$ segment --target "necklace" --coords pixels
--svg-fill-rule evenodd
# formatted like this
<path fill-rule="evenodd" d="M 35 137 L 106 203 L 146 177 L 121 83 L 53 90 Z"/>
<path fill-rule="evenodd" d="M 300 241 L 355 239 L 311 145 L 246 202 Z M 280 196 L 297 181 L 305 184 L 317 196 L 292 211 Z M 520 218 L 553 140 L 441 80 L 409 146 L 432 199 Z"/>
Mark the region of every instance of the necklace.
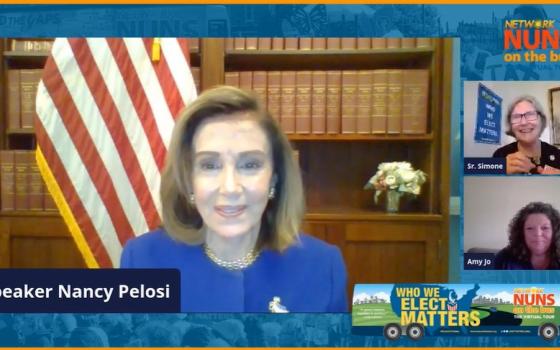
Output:
<path fill-rule="evenodd" d="M 534 165 L 539 166 L 541 165 L 541 146 L 539 142 L 538 148 L 536 152 L 535 153 L 533 148 L 533 150 L 525 150 L 525 148 L 520 146 L 519 142 L 518 144 L 518 150 L 520 151 L 528 157 Z"/>
<path fill-rule="evenodd" d="M 244 257 L 238 259 L 232 260 L 224 260 L 220 258 L 209 248 L 207 244 L 204 244 L 203 247 L 205 253 L 210 260 L 219 266 L 225 268 L 229 270 L 241 270 L 246 268 L 253 264 L 260 254 L 260 252 L 257 252 L 254 248 L 249 251 Z"/>
<path fill-rule="evenodd" d="M 537 166 L 541 165 L 540 160 L 540 155 L 532 157 L 530 157 L 530 158 L 533 164 L 535 164 Z"/>

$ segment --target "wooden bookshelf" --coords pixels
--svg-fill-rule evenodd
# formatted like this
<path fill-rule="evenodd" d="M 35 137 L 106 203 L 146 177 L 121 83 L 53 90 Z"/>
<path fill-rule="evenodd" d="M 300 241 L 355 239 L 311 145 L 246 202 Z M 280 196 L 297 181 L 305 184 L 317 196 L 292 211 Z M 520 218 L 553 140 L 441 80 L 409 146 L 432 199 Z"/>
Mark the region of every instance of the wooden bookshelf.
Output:
<path fill-rule="evenodd" d="M 271 70 L 364 70 L 387 69 L 428 69 L 430 78 L 428 132 L 420 135 L 301 134 L 288 135 L 298 153 L 306 190 L 307 208 L 303 230 L 339 246 L 343 252 L 349 273 L 349 294 L 354 283 L 426 282 L 447 281 L 449 228 L 449 122 L 450 116 L 451 40 L 435 39 L 432 47 L 403 49 L 335 50 L 295 50 L 291 51 L 259 50 L 226 50 L 222 66 L 216 67 L 217 76 L 221 77 L 223 72 Z M 373 192 L 361 189 L 381 162 L 406 160 L 429 175 L 417 200 L 401 204 L 401 213 L 385 214 L 383 204 L 373 204 Z M 210 85 L 224 84 L 219 78 Z"/>
<path fill-rule="evenodd" d="M 253 50 L 226 50 L 224 40 L 219 38 L 207 38 L 200 41 L 200 52 L 191 52 L 191 64 L 200 67 L 201 89 L 224 84 L 225 73 L 235 71 L 280 70 L 320 70 L 429 69 L 430 81 L 428 125 L 426 134 L 371 135 L 349 134 L 292 134 L 288 136 L 298 153 L 306 191 L 307 212 L 302 230 L 339 246 L 344 255 L 349 275 L 349 293 L 354 283 L 447 282 L 449 227 L 449 208 L 450 110 L 452 41 L 448 39 L 435 39 L 431 48 L 347 50 L 297 50 L 288 52 Z M 0 212 L 0 267 L 82 267 L 84 264 L 60 215 L 55 212 Z M 409 160 L 415 168 L 423 169 L 428 175 L 428 181 L 423 186 L 421 195 L 414 201 L 403 203 L 398 214 L 385 214 L 383 204 L 374 205 L 372 191 L 363 191 L 363 186 L 374 173 L 380 162 Z M 38 68 L 44 64 L 46 55 L 6 51 L 8 42 L 5 38 L 0 45 L 0 83 L 5 84 L 7 68 Z M 2 107 L 0 122 L 0 143 L 4 149 L 33 149 L 35 135 L 29 130 L 6 128 L 6 107 Z M 6 93 L 0 88 L 0 100 L 6 105 Z"/>

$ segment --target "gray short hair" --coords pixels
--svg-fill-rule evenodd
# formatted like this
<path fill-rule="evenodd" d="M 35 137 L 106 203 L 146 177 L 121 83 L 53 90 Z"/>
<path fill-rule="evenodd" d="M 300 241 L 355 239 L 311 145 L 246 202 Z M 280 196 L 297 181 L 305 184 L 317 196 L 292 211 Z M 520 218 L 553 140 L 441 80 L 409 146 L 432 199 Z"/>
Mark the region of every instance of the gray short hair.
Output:
<path fill-rule="evenodd" d="M 511 118 L 513 111 L 518 104 L 525 101 L 531 103 L 534 107 L 541 121 L 541 126 L 540 135 L 543 131 L 545 129 L 547 124 L 547 120 L 546 115 L 542 106 L 534 96 L 528 95 L 524 95 L 516 98 L 508 107 L 506 118 L 507 116 L 506 123 L 506 129 L 505 131 L 506 135 L 514 137 L 515 136 L 512 131 Z"/>

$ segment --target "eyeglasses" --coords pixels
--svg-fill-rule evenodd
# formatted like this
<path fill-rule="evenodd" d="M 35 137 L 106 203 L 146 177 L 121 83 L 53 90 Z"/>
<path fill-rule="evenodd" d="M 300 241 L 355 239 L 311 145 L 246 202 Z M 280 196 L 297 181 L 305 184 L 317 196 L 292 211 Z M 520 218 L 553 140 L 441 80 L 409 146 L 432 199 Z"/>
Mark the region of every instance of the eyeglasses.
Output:
<path fill-rule="evenodd" d="M 536 111 L 527 111 L 529 112 L 521 113 L 516 113 L 512 114 L 510 120 L 512 124 L 517 124 L 521 123 L 522 118 L 525 117 L 525 120 L 529 122 L 530 121 L 534 121 L 538 119 L 538 112 Z"/>

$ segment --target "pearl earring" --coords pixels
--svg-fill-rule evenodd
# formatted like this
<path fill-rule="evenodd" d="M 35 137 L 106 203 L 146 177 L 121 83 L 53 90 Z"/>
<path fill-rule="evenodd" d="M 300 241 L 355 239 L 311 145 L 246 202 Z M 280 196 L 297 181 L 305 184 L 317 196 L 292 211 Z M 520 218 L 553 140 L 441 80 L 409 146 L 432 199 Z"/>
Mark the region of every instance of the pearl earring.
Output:
<path fill-rule="evenodd" d="M 275 196 L 275 188 L 273 187 L 271 188 L 270 188 L 268 196 L 269 199 L 273 199 Z"/>
<path fill-rule="evenodd" d="M 189 196 L 189 202 L 192 204 L 196 203 L 195 202 L 195 197 L 193 193 L 190 193 Z"/>

